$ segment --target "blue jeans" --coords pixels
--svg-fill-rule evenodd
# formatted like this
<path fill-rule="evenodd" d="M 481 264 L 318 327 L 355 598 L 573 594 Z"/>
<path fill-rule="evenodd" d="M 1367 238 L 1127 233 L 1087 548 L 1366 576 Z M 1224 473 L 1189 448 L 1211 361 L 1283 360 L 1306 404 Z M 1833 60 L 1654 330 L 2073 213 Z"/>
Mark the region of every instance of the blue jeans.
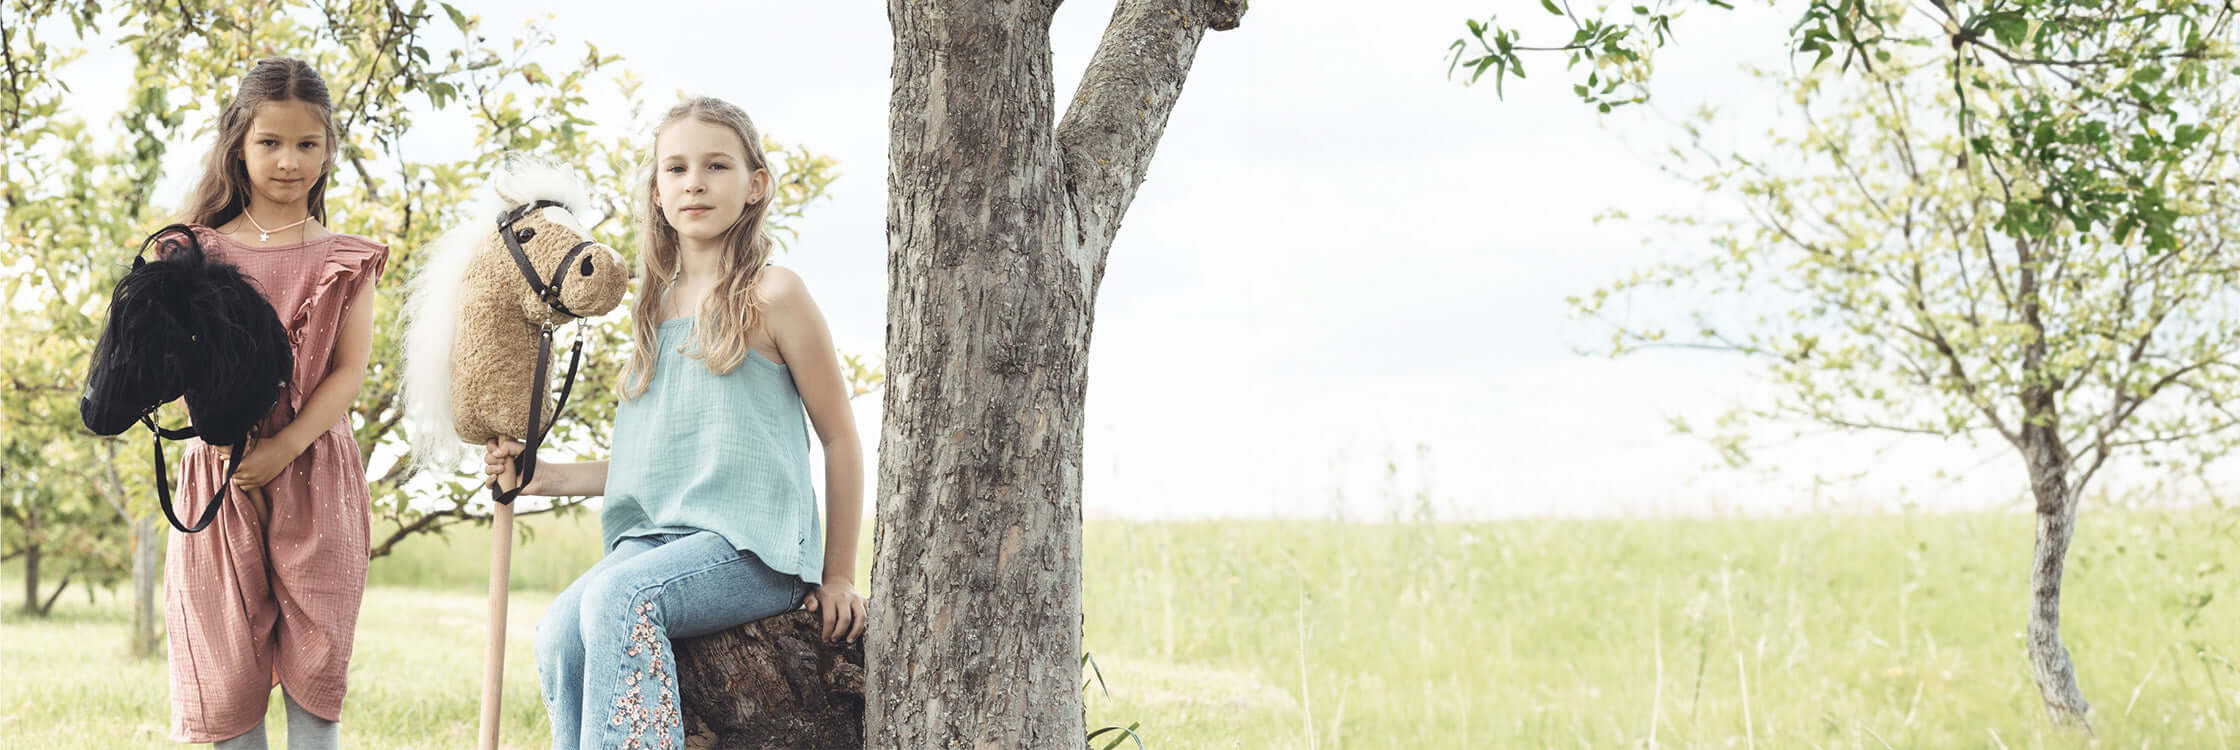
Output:
<path fill-rule="evenodd" d="M 555 748 L 682 748 L 684 736 L 671 639 L 705 635 L 795 609 L 811 587 L 797 577 L 772 570 L 753 554 L 735 550 L 726 539 L 712 532 L 626 538 L 559 595 L 536 626 L 536 658 Z"/>

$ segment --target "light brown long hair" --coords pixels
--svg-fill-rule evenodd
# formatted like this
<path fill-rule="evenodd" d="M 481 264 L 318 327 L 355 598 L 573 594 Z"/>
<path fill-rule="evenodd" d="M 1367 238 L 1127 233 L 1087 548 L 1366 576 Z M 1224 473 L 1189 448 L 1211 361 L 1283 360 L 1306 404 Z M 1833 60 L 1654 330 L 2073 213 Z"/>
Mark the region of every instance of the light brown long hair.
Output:
<path fill-rule="evenodd" d="M 338 148 L 329 92 L 324 80 L 302 60 L 291 58 L 269 58 L 257 62 L 243 78 L 236 95 L 219 114 L 216 138 L 206 158 L 203 173 L 187 204 L 187 222 L 215 228 L 239 216 L 249 204 L 251 185 L 243 153 L 245 139 L 259 106 L 269 102 L 301 101 L 315 109 L 325 127 L 326 153 L 319 174 L 307 194 L 307 207 L 311 216 L 324 225 L 328 219 L 323 199 Z"/>
<path fill-rule="evenodd" d="M 761 323 L 763 302 L 757 286 L 775 244 L 767 229 L 769 211 L 775 197 L 774 182 L 759 132 L 745 112 L 731 104 L 708 96 L 687 100 L 668 111 L 654 130 L 656 136 L 670 125 L 688 118 L 732 129 L 744 145 L 745 170 L 752 176 L 758 169 L 766 174 L 761 199 L 747 205 L 737 220 L 725 231 L 719 279 L 699 307 L 690 350 L 716 374 L 726 374 L 742 362 L 749 351 L 747 334 Z M 679 270 L 680 241 L 676 230 L 661 212 L 655 190 L 659 174 L 657 156 L 650 148 L 643 168 L 642 199 L 638 205 L 643 286 L 632 307 L 635 350 L 624 374 L 623 398 L 634 399 L 649 387 L 657 359 L 655 348 L 664 302 Z"/>

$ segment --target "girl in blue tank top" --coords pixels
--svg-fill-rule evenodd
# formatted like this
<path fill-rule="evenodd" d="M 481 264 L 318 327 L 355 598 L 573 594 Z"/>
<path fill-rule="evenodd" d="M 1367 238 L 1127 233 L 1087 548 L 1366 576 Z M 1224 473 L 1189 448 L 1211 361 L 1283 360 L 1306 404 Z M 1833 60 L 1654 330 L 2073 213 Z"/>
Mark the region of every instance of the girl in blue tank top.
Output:
<path fill-rule="evenodd" d="M 772 244 L 765 227 L 775 189 L 759 134 L 744 112 L 721 100 L 699 97 L 670 109 L 658 127 L 639 220 L 643 286 L 632 306 L 636 350 L 626 371 L 608 461 L 540 465 L 522 495 L 605 497 L 601 513 L 605 556 L 560 594 L 537 625 L 536 659 L 556 748 L 682 747 L 684 740 L 671 639 L 708 634 L 801 607 L 820 614 L 827 639 L 854 641 L 864 631 L 865 603 L 854 587 L 855 548 L 861 521 L 862 451 L 829 330 L 798 274 L 767 263 Z M 812 424 L 825 456 L 826 522 L 821 529 L 809 476 L 808 443 Z M 520 442 L 486 445 L 488 482 L 508 488 L 519 482 L 510 468 Z"/>

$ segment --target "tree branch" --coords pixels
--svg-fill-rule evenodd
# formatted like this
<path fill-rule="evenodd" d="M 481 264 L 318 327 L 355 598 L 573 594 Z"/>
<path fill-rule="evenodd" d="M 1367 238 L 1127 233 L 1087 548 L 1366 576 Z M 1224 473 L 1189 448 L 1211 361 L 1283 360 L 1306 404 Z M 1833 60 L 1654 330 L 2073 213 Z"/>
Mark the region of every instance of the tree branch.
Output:
<path fill-rule="evenodd" d="M 449 510 L 426 513 L 412 523 L 401 527 L 371 549 L 369 557 L 376 558 L 389 554 L 397 543 L 415 534 L 439 530 L 445 527 L 487 517 L 470 514 L 459 508 Z M 568 502 L 556 502 L 544 508 L 527 511 L 516 510 L 515 518 L 549 513 L 560 509 L 579 505 L 583 502 L 582 498 L 567 499 L 559 498 Z M 445 517 L 453 520 L 444 521 Z"/>
<path fill-rule="evenodd" d="M 1908 297 L 1915 319 L 1929 336 L 1927 341 L 1946 363 L 1949 376 L 1957 382 L 1968 399 L 1989 421 L 1994 429 L 2013 444 L 2020 445 L 2020 434 L 2008 427 L 1989 398 L 1984 395 L 1978 381 L 1969 374 L 1959 353 L 1936 323 L 1926 305 L 1926 294 L 1918 261 L 1914 265 Z"/>
<path fill-rule="evenodd" d="M 1093 301 L 1102 277 L 1112 238 L 1146 174 L 1159 139 L 1185 82 L 1204 32 L 1236 28 L 1244 11 L 1242 0 L 1121 0 L 1056 132 L 1074 234 L 1072 246 L 1078 247 L 1086 299 Z"/>
<path fill-rule="evenodd" d="M 65 574 L 63 578 L 38 609 L 38 614 L 44 616 L 51 612 L 52 605 L 68 587 L 76 571 L 72 571 Z"/>
<path fill-rule="evenodd" d="M 134 521 L 124 500 L 125 492 L 121 479 L 115 470 L 115 450 L 114 441 L 102 440 L 100 444 L 104 457 L 104 474 L 110 486 L 110 492 L 104 494 L 104 498 L 125 524 L 130 525 Z"/>

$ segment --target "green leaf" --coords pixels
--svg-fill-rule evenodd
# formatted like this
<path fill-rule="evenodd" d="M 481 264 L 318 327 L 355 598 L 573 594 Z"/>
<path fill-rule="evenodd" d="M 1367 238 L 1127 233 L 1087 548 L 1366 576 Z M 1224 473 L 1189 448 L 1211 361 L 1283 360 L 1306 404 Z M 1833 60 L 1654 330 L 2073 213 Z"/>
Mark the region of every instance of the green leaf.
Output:
<path fill-rule="evenodd" d="M 2002 46 L 2011 48 L 2023 44 L 2027 35 L 2029 26 L 2028 19 L 2018 11 L 2005 11 L 1985 16 L 1983 23 Z"/>
<path fill-rule="evenodd" d="M 449 3 L 442 3 L 441 5 L 457 29 L 463 32 L 469 31 L 467 21 L 463 13 Z"/>
<path fill-rule="evenodd" d="M 2175 131 L 2172 146 L 2179 150 L 2188 149 L 2202 140 L 2209 134 L 2209 130 L 2204 127 L 2187 124 L 2178 126 Z"/>
<path fill-rule="evenodd" d="M 1553 0 L 1541 0 L 1542 5 L 1551 15 L 1564 15 Z"/>
<path fill-rule="evenodd" d="M 1119 746 L 1123 740 L 1133 739 L 1140 750 L 1145 747 L 1141 738 L 1136 731 L 1140 726 L 1140 721 L 1132 722 L 1128 727 L 1106 726 L 1088 734 L 1085 740 L 1094 741 L 1098 736 L 1111 732 L 1120 732 L 1100 750 L 1113 750 Z"/>

